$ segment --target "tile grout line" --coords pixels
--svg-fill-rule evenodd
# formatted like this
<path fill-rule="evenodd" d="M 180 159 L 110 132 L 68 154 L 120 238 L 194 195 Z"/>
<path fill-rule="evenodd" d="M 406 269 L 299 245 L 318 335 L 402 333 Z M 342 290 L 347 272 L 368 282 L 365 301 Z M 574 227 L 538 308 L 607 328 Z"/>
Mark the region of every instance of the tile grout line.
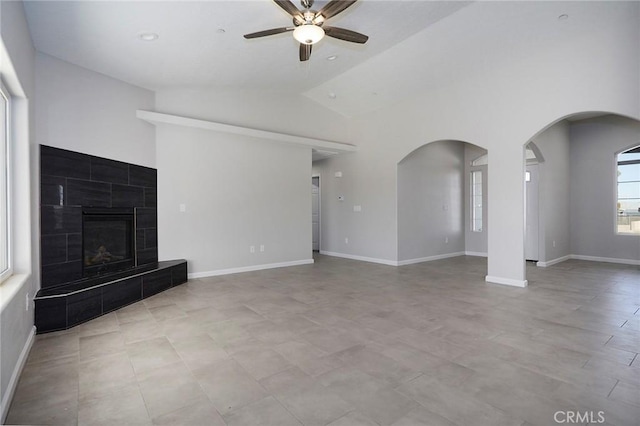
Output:
<path fill-rule="evenodd" d="M 616 379 L 616 384 L 614 384 L 614 385 L 610 391 L 607 396 L 607 398 L 608 400 L 610 396 L 614 390 L 617 386 L 620 381 L 621 380 Z"/>

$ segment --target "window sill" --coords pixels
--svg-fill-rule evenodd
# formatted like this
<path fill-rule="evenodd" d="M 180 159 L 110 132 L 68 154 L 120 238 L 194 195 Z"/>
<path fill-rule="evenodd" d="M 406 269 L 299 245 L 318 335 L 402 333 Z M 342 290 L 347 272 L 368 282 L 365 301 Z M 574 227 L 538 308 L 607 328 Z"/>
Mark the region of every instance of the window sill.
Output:
<path fill-rule="evenodd" d="M 2 312 L 24 285 L 28 282 L 30 278 L 30 274 L 14 274 L 1 283 L 0 284 L 0 312 Z"/>

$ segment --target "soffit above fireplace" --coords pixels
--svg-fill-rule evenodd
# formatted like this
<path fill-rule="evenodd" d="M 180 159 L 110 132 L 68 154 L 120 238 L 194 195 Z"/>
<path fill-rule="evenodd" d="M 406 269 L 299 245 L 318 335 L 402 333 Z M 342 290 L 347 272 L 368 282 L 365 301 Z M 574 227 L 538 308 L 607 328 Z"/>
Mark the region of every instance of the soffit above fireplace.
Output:
<path fill-rule="evenodd" d="M 278 143 L 284 143 L 307 147 L 320 152 L 326 157 L 332 155 L 357 151 L 357 146 L 345 143 L 312 138 L 238 126 L 168 114 L 151 111 L 137 110 L 136 116 L 140 119 L 144 120 L 155 125 L 162 124 L 168 124 L 187 127 L 252 137 L 266 140 Z"/>

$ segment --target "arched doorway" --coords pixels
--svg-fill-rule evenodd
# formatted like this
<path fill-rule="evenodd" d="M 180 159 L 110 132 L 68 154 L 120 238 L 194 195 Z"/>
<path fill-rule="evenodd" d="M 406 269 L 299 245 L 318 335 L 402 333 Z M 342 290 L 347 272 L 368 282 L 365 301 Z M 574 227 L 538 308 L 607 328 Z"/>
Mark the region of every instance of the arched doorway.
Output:
<path fill-rule="evenodd" d="M 620 167 L 626 165 L 619 155 L 640 145 L 640 121 L 618 115 L 601 113 L 579 113 L 562 118 L 539 132 L 531 140 L 544 156 L 544 161 L 539 163 L 539 253 L 538 266 L 546 267 L 571 259 L 576 259 L 614 263 L 640 265 L 640 233 L 620 232 L 619 185 L 636 188 L 640 200 L 640 179 L 633 179 L 631 175 L 620 180 Z M 627 197 L 623 194 L 622 198 L 634 198 L 633 193 Z M 627 216 L 631 209 L 626 207 Z"/>
<path fill-rule="evenodd" d="M 464 255 L 474 255 L 487 256 L 487 163 L 477 159 L 486 159 L 487 151 L 479 146 L 456 140 L 441 140 L 426 144 L 410 153 L 398 163 L 397 189 L 398 241 L 398 264 L 403 265 Z"/>

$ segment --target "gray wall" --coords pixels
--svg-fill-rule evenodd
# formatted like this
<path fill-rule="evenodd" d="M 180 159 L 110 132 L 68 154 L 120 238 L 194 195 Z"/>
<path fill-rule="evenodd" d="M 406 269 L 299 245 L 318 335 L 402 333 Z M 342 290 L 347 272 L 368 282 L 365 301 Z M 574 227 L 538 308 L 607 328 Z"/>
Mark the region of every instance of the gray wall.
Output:
<path fill-rule="evenodd" d="M 465 179 L 464 168 L 464 143 L 456 141 L 438 141 L 419 148 L 410 154 L 398 164 L 398 262 L 407 261 L 463 252 L 465 248 L 464 215 L 464 186 Z"/>
<path fill-rule="evenodd" d="M 33 256 L 38 250 L 33 246 L 38 237 L 32 238 L 31 206 L 38 198 L 36 193 L 32 191 L 38 186 L 30 184 L 30 152 L 34 126 L 33 111 L 35 92 L 34 76 L 35 72 L 34 59 L 35 54 L 21 2 L 0 1 L 0 35 L 2 42 L 0 49 L 0 71 L 10 92 L 16 96 L 12 120 L 17 129 L 14 135 L 13 150 L 11 159 L 13 180 L 12 185 L 13 242 L 12 246 L 14 273 L 13 277 L 0 284 L 0 423 L 4 420 L 14 386 L 16 385 L 21 366 L 24 361 L 33 330 L 33 310 L 31 304 L 25 305 L 25 299 L 32 298 L 36 287 L 32 273 L 36 269 L 33 265 Z"/>
<path fill-rule="evenodd" d="M 156 131 L 158 186 L 159 253 L 160 259 L 185 258 L 189 261 L 189 273 L 202 276 L 280 265 L 312 262 L 311 229 L 311 149 L 263 139 L 161 124 Z M 346 119 L 321 107 L 303 96 L 284 93 L 233 92 L 178 88 L 156 92 L 156 111 L 244 127 L 340 141 L 346 139 Z M 333 125 L 309 128 L 308 116 Z M 186 212 L 179 212 L 180 203 L 186 206 Z M 250 253 L 250 245 L 256 246 L 256 253 Z M 260 244 L 265 246 L 265 252 L 258 251 Z"/>
<path fill-rule="evenodd" d="M 355 154 L 344 154 L 314 162 L 312 173 L 320 176 L 321 198 L 321 253 L 327 253 L 351 256 L 355 256 L 360 252 L 359 247 L 364 243 L 360 237 L 356 237 L 356 229 L 360 229 L 365 221 L 375 214 L 372 204 L 364 203 L 359 195 L 353 162 Z M 362 208 L 360 212 L 353 211 L 356 204 Z M 336 173 L 341 173 L 341 177 L 336 177 Z M 375 191 L 374 187 L 366 190 Z M 384 227 L 393 225 L 387 223 Z"/>
<path fill-rule="evenodd" d="M 160 259 L 186 258 L 189 263 L 189 274 L 200 276 L 216 275 L 232 269 L 239 270 L 267 265 L 312 261 L 311 230 L 311 149 L 242 136 L 162 124 L 157 130 L 158 200 L 158 234 Z M 185 205 L 185 212 L 180 211 L 180 204 Z M 255 246 L 255 253 L 250 253 L 250 246 Z M 263 253 L 259 249 L 262 244 L 265 248 Z"/>
<path fill-rule="evenodd" d="M 640 89 L 637 73 L 639 55 L 637 33 L 638 3 L 615 3 L 581 2 L 575 6 L 600 20 L 597 31 L 586 21 L 576 22 L 560 31 L 545 34 L 544 41 L 525 36 L 526 42 L 520 43 L 511 38 L 496 38 L 490 47 L 496 58 L 467 64 L 466 55 L 457 56 L 462 68 L 473 71 L 467 78 L 452 78 L 451 84 L 433 85 L 433 81 L 426 78 L 411 87 L 411 96 L 381 109 L 354 117 L 350 122 L 350 142 L 359 146 L 348 162 L 342 184 L 354 189 L 353 198 L 363 205 L 363 212 L 356 222 L 351 219 L 357 214 L 346 209 L 335 222 L 354 225 L 344 230 L 331 242 L 323 229 L 323 247 L 334 246 L 336 251 L 345 244 L 341 241 L 347 233 L 353 242 L 347 250 L 350 254 L 384 260 L 397 259 L 396 182 L 397 164 L 409 153 L 428 142 L 440 140 L 462 140 L 488 149 L 491 163 L 501 167 L 489 167 L 488 280 L 504 284 L 525 285 L 523 147 L 536 133 L 563 117 L 583 111 L 607 111 L 637 117 L 640 110 Z M 478 16 L 475 12 L 504 17 L 516 34 L 528 34 L 517 30 L 518 23 L 531 23 L 512 17 L 534 16 L 523 13 L 523 7 L 538 17 L 551 12 L 552 3 L 477 2 L 447 18 L 447 25 L 419 33 L 401 45 L 380 54 L 374 62 L 366 62 L 333 80 L 336 86 L 353 78 L 353 83 L 370 73 L 378 75 L 373 63 L 405 63 L 402 52 L 415 52 L 414 47 L 437 41 L 442 49 L 450 46 L 455 30 L 469 40 L 490 29 L 473 25 Z M 395 67 L 395 77 L 415 72 L 415 67 Z M 526 26 L 534 33 L 536 26 Z M 507 51 L 518 55 L 504 55 Z"/>
<path fill-rule="evenodd" d="M 615 230 L 616 198 L 616 165 L 615 154 L 630 147 L 640 144 L 640 122 L 621 117 L 607 116 L 573 123 L 570 129 L 570 180 L 571 190 L 570 203 L 571 225 L 571 253 L 575 255 L 606 258 L 625 259 L 633 261 L 640 261 L 640 235 L 616 235 Z"/>
<path fill-rule="evenodd" d="M 570 200 L 570 153 L 569 124 L 565 121 L 561 121 L 536 136 L 532 141 L 539 148 L 544 160 L 538 165 L 539 173 L 539 262 L 547 262 L 562 258 L 571 254 L 570 245 L 570 221 L 571 217 Z"/>
<path fill-rule="evenodd" d="M 38 143 L 101 157 L 149 167 L 155 167 L 155 126 L 136 118 L 136 109 L 154 110 L 155 97 L 154 92 L 129 84 L 43 54 L 39 53 L 36 56 L 37 99 L 36 108 L 36 135 Z"/>

